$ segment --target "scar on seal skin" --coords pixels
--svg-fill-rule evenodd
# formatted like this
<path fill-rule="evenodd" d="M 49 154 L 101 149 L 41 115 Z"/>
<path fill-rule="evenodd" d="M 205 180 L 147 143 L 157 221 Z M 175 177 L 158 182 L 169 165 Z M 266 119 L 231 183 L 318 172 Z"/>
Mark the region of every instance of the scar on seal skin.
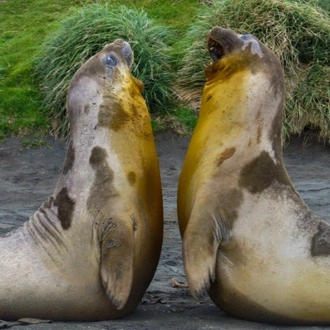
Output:
<path fill-rule="evenodd" d="M 159 167 L 149 113 L 142 95 L 143 83 L 130 74 L 134 59 L 130 45 L 119 38 L 90 58 L 75 74 L 70 83 L 67 98 L 68 117 L 70 122 L 71 134 L 63 169 L 53 193 L 22 227 L 0 238 L 0 319 L 15 320 L 26 318 L 60 321 L 95 321 L 121 318 L 131 313 L 141 300 L 154 275 L 160 256 L 163 233 L 163 218 L 162 197 Z"/>
<path fill-rule="evenodd" d="M 299 196 L 288 175 L 283 162 L 281 136 L 284 99 L 285 94 L 283 72 L 280 61 L 270 50 L 251 34 L 240 35 L 229 29 L 215 27 L 210 31 L 207 41 L 209 53 L 213 61 L 205 70 L 206 82 L 203 91 L 200 115 L 188 149 L 180 177 L 178 189 L 178 220 L 183 243 L 184 268 L 191 293 L 197 298 L 206 292 L 218 307 L 239 318 L 278 324 L 330 324 L 330 226 L 311 211 Z"/>

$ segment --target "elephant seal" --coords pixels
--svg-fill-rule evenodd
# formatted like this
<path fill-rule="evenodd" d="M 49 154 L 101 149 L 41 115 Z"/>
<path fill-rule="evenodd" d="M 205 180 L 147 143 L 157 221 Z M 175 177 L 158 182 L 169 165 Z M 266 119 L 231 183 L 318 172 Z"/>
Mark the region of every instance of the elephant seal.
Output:
<path fill-rule="evenodd" d="M 71 129 L 71 137 L 62 172 L 53 194 L 21 228 L 0 239 L 0 318 L 10 320 L 26 317 L 64 321 L 92 321 L 123 317 L 136 307 L 152 279 L 159 260 L 162 242 L 163 224 L 162 196 L 158 161 L 147 107 L 141 95 L 143 84 L 129 73 L 134 59 L 132 51 L 128 42 L 118 39 L 91 58 L 77 71 L 70 83 L 67 99 L 67 106 Z"/>
<path fill-rule="evenodd" d="M 299 196 L 288 175 L 283 162 L 281 143 L 282 114 L 285 94 L 283 72 L 280 62 L 272 52 L 252 35 L 238 35 L 234 31 L 214 26 L 209 34 L 208 41 L 209 52 L 214 62 L 205 69 L 206 82 L 203 92 L 200 116 L 189 146 L 180 177 L 178 191 L 178 215 L 180 231 L 183 238 L 184 267 L 191 293 L 197 297 L 206 291 L 217 306 L 236 317 L 254 321 L 288 324 L 325 324 L 330 322 L 330 226 L 311 211 Z"/>

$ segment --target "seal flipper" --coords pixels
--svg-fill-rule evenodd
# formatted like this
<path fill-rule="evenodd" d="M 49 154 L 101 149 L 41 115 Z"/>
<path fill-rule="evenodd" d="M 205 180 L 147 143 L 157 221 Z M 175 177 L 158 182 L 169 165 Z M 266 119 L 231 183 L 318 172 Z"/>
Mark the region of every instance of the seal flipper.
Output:
<path fill-rule="evenodd" d="M 219 223 L 214 216 L 209 214 L 210 215 L 196 216 L 191 216 L 188 224 L 184 233 L 183 242 L 183 252 L 185 273 L 191 294 L 196 298 L 197 298 L 207 292 L 213 280 L 215 279 L 217 257 L 217 253 L 223 236 Z"/>
<path fill-rule="evenodd" d="M 127 220 L 114 218 L 110 218 L 105 225 L 101 237 L 101 263 L 100 272 L 102 283 L 110 300 L 118 309 L 122 309 L 125 305 L 130 295 L 133 281 L 134 241 L 134 230 L 133 221 L 130 219 Z"/>

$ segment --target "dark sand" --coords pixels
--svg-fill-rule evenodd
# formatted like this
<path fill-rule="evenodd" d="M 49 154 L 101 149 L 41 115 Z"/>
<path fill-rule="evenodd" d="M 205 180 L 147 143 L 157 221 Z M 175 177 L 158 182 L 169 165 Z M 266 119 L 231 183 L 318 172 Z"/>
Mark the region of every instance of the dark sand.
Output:
<path fill-rule="evenodd" d="M 154 278 L 142 302 L 131 315 L 122 320 L 87 323 L 66 323 L 56 322 L 48 324 L 27 325 L 29 330 L 43 329 L 47 330 L 68 329 L 109 329 L 113 330 L 126 329 L 138 330 L 149 329 L 170 329 L 189 330 L 200 329 L 204 330 L 213 329 L 330 329 L 330 327 L 281 327 L 239 320 L 229 316 L 214 306 L 208 297 L 199 302 L 193 299 L 186 288 L 173 287 L 170 283 L 172 278 L 179 282 L 186 283 L 182 265 L 181 242 L 177 224 L 176 209 L 176 194 L 178 178 L 189 140 L 187 137 L 180 137 L 170 132 L 157 134 L 156 140 L 161 169 L 164 199 L 165 228 L 163 248 L 160 263 Z M 67 146 L 65 142 L 47 138 L 49 146 L 35 149 L 27 149 L 22 146 L 22 139 L 9 138 L 5 143 L 0 144 L 0 233 L 4 233 L 23 224 L 52 192 L 61 172 Z M 330 146 L 324 146 L 312 134 L 306 141 L 306 136 L 300 138 L 292 137 L 289 144 L 284 150 L 284 156 L 287 169 L 300 194 L 311 208 L 326 221 L 330 222 Z M 15 326 L 10 329 L 22 329 L 22 326 Z"/>

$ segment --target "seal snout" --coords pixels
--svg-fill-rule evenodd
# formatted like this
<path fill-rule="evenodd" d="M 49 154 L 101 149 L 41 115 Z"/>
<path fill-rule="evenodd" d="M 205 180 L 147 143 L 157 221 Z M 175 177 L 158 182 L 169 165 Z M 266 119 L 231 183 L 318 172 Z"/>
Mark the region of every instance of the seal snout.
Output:
<path fill-rule="evenodd" d="M 209 53 L 213 61 L 216 61 L 220 59 L 224 56 L 232 51 L 235 43 L 237 39 L 237 34 L 233 31 L 216 26 L 212 28 L 208 36 L 208 47 Z"/>
<path fill-rule="evenodd" d="M 128 67 L 131 67 L 133 63 L 134 55 L 132 50 L 130 44 L 122 39 L 118 39 L 114 42 L 118 45 L 122 47 L 121 49 L 121 53 L 124 57 L 127 63 Z"/>
<path fill-rule="evenodd" d="M 211 57 L 214 62 L 222 58 L 223 56 L 231 54 L 231 53 L 243 51 L 247 49 L 252 55 L 256 54 L 260 56 L 258 57 L 263 57 L 263 52 L 258 40 L 251 34 L 240 35 L 233 31 L 232 30 L 223 28 L 217 26 L 212 28 L 209 34 L 208 39 L 208 49 Z"/>

